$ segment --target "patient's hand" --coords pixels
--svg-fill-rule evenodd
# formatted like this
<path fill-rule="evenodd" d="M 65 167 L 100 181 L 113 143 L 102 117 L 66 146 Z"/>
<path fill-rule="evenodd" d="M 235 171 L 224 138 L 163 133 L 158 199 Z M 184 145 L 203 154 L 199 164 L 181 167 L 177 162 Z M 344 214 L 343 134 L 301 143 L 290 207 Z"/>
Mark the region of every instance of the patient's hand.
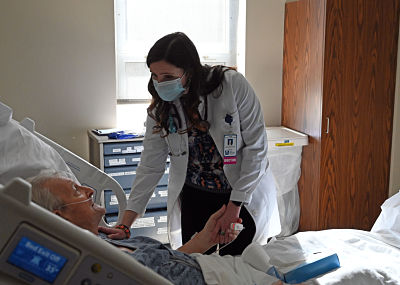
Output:
<path fill-rule="evenodd" d="M 225 204 L 219 210 L 210 217 L 206 224 L 201 232 L 197 234 L 189 241 L 177 250 L 187 253 L 203 253 L 216 244 L 220 242 L 219 238 L 214 239 L 212 234 L 217 224 L 218 220 L 224 213 L 226 209 Z M 231 240 L 235 239 L 239 233 L 239 231 L 228 230 L 226 234 Z M 241 222 L 241 218 L 237 222 Z"/>
<path fill-rule="evenodd" d="M 98 228 L 99 233 L 100 232 L 106 233 L 108 238 L 113 239 L 121 240 L 126 238 L 126 234 L 125 233 L 122 229 L 112 228 L 100 226 Z"/>
<path fill-rule="evenodd" d="M 214 245 L 218 243 L 227 243 L 233 241 L 237 237 L 240 232 L 241 231 L 235 231 L 228 228 L 224 234 L 225 235 L 219 235 L 215 236 L 214 233 L 218 224 L 219 220 L 225 215 L 227 209 L 225 205 L 224 204 L 222 208 L 212 215 L 211 215 L 203 229 L 199 234 L 202 234 L 205 239 L 206 239 Z M 237 218 L 234 222 L 238 223 L 242 223 L 242 219 L 241 218 Z"/>
<path fill-rule="evenodd" d="M 218 239 L 220 244 L 227 243 L 231 242 L 233 240 L 229 235 L 225 234 L 228 233 L 231 223 L 238 223 L 239 218 L 240 211 L 241 207 L 240 206 L 236 206 L 232 201 L 229 201 L 229 202 L 224 213 L 218 220 L 213 230 L 212 234 L 214 239 Z"/>

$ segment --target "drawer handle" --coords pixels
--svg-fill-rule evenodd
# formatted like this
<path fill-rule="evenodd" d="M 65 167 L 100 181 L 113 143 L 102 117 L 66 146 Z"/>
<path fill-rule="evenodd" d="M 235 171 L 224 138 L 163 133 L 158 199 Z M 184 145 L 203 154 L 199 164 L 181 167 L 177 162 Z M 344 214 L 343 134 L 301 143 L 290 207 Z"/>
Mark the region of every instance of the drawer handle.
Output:
<path fill-rule="evenodd" d="M 330 125 L 329 117 L 326 117 L 327 121 L 327 125 L 325 133 L 328 134 L 329 133 L 329 129 Z"/>

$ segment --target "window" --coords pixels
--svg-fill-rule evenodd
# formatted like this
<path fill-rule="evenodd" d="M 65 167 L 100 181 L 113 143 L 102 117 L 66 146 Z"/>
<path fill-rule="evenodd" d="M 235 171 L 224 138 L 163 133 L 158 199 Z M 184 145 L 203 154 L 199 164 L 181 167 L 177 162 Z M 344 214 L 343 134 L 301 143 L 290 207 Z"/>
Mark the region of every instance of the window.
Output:
<path fill-rule="evenodd" d="M 202 63 L 211 65 L 220 64 L 231 66 L 237 66 L 240 72 L 244 74 L 244 62 L 245 0 L 115 0 L 116 51 L 117 65 L 117 128 L 130 129 L 143 132 L 146 115 L 146 109 L 150 102 L 151 96 L 146 88 L 151 74 L 146 65 L 146 56 L 149 50 L 156 40 L 167 34 L 178 31 L 184 32 L 195 44 L 200 56 Z"/>

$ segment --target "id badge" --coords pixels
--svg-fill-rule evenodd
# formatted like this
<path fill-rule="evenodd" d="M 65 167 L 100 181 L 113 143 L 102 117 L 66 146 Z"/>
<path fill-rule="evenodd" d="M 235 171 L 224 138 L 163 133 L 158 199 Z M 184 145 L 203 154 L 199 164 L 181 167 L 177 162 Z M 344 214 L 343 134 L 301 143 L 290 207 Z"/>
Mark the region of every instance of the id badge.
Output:
<path fill-rule="evenodd" d="M 236 164 L 237 160 L 237 135 L 235 134 L 232 134 L 228 135 L 224 135 L 224 144 L 223 148 L 224 154 L 224 164 Z"/>

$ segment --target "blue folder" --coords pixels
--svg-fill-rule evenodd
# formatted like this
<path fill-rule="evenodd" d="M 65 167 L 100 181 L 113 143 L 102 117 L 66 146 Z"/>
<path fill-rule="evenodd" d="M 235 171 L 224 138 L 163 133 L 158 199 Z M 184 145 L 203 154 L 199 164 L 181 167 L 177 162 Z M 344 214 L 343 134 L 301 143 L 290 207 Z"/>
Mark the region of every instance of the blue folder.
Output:
<path fill-rule="evenodd" d="M 267 273 L 278 278 L 286 283 L 292 284 L 299 283 L 326 273 L 340 267 L 339 259 L 336 253 L 325 255 L 320 253 L 316 253 L 316 259 L 313 258 L 312 261 L 308 261 L 302 264 L 287 272 L 282 272 L 278 270 L 273 266 L 269 269 Z M 324 256 L 319 259 L 319 255 Z"/>
<path fill-rule="evenodd" d="M 142 135 L 140 135 L 132 133 L 125 133 L 125 131 L 117 131 L 119 132 L 115 132 L 108 134 L 108 137 L 111 139 L 130 139 L 135 138 L 142 137 Z"/>

